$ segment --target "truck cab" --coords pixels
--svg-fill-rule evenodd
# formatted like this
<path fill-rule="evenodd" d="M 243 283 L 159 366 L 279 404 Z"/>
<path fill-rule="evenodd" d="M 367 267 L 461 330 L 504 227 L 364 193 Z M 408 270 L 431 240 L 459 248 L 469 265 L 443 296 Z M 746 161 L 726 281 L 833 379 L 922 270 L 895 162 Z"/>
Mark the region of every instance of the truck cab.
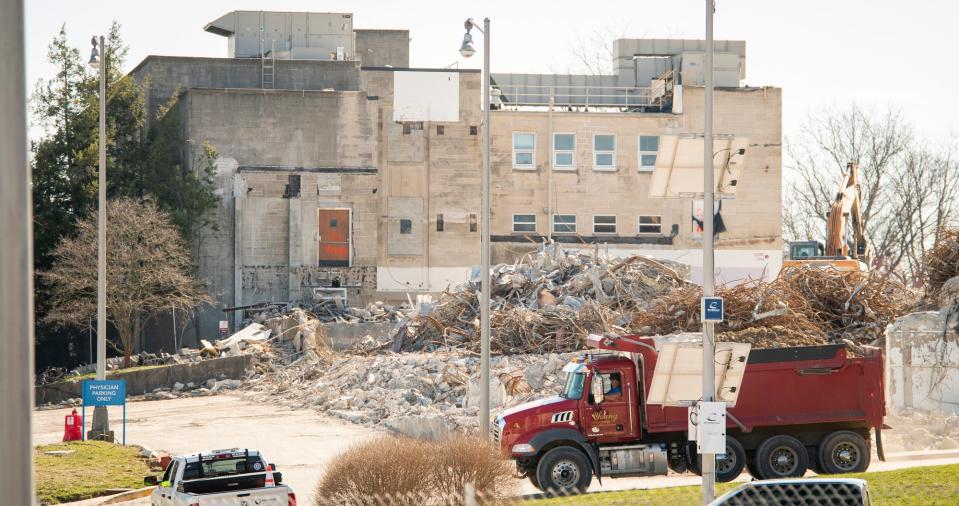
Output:
<path fill-rule="evenodd" d="M 493 432 L 505 454 L 515 459 L 520 473 L 530 478 L 534 485 L 566 490 L 585 489 L 591 480 L 590 474 L 601 476 L 638 476 L 667 474 L 667 446 L 664 442 L 642 443 L 642 378 L 638 377 L 636 363 L 633 359 L 613 354 L 588 355 L 564 367 L 567 376 L 563 391 L 558 396 L 525 404 L 503 412 L 497 418 Z M 537 469 L 542 460 L 558 462 L 555 470 L 543 470 L 543 476 L 538 476 Z M 570 452 L 570 447 L 581 455 Z"/>

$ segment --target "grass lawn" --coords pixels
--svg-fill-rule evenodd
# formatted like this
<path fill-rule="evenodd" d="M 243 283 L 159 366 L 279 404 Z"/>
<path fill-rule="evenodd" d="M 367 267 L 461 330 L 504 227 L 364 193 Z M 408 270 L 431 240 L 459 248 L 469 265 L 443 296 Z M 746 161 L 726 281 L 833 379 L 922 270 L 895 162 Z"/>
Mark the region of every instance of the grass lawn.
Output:
<path fill-rule="evenodd" d="M 860 478 L 867 481 L 873 503 L 879 505 L 911 506 L 928 505 L 952 505 L 959 504 L 959 464 L 923 467 L 880 472 L 849 474 L 837 476 L 844 478 Z M 700 488 L 696 486 L 679 487 L 589 494 L 585 496 L 551 499 L 534 499 L 525 502 L 531 506 L 547 506 L 585 504 L 597 506 L 610 505 L 641 504 L 645 506 L 676 506 L 699 503 Z M 739 483 L 717 484 L 717 496 L 739 485 Z"/>
<path fill-rule="evenodd" d="M 143 477 L 151 473 L 146 460 L 140 457 L 138 448 L 130 446 L 125 447 L 97 441 L 76 441 L 38 446 L 35 450 L 35 478 L 37 494 L 42 504 L 53 504 L 90 498 L 105 494 L 107 490 L 121 488 L 137 489 L 143 487 Z M 62 455 L 49 455 L 44 452 L 73 449 L 73 453 Z"/>

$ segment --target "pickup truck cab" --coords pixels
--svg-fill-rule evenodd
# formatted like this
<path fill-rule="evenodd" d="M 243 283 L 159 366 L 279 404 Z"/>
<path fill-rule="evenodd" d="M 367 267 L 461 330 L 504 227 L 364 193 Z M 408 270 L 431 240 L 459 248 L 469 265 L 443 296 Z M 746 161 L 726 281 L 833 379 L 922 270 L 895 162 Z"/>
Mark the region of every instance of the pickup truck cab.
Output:
<path fill-rule="evenodd" d="M 282 484 L 282 474 L 256 450 L 234 448 L 202 452 L 174 457 L 160 478 L 153 476 L 146 476 L 143 483 L 157 487 L 151 494 L 151 506 L 203 506 L 226 505 L 249 506 L 257 505 L 278 506 L 296 506 L 296 498 L 292 488 Z"/>

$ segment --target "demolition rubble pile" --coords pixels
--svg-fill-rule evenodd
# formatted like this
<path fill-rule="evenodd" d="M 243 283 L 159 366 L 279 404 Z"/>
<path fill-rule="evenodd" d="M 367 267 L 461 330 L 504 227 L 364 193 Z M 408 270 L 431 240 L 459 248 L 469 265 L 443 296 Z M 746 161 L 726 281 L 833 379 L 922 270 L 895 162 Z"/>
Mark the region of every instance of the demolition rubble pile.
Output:
<path fill-rule="evenodd" d="M 359 355 L 307 353 L 296 355 L 284 354 L 275 346 L 275 353 L 258 356 L 254 371 L 245 384 L 246 395 L 258 401 L 279 401 L 295 407 L 310 407 L 350 422 L 381 426 L 390 430 L 417 437 L 435 437 L 450 431 L 475 429 L 479 404 L 479 358 L 462 350 L 435 352 Z M 491 407 L 498 410 L 537 398 L 552 396 L 561 391 L 564 378 L 562 369 L 574 354 L 494 355 L 491 360 Z"/>
<path fill-rule="evenodd" d="M 492 269 L 491 347 L 494 353 L 506 354 L 563 352 L 581 349 L 586 335 L 593 333 L 623 333 L 628 327 L 633 312 L 646 307 L 655 299 L 687 285 L 688 269 L 684 264 L 637 255 L 626 258 L 605 258 L 598 255 L 566 251 L 559 244 L 549 243 L 514 264 L 499 264 Z M 389 349 L 393 351 L 428 351 L 453 348 L 479 349 L 479 326 L 478 279 L 443 293 L 435 304 L 422 307 L 398 324 L 390 342 L 367 348 L 367 352 Z"/>
<path fill-rule="evenodd" d="M 944 229 L 940 231 L 939 237 L 933 249 L 928 252 L 923 259 L 923 265 L 925 273 L 925 301 L 928 307 L 934 307 L 943 308 L 957 305 L 959 301 L 959 228 L 954 229 Z"/>
<path fill-rule="evenodd" d="M 393 305 L 378 301 L 369 304 L 364 308 L 347 306 L 339 297 L 327 297 L 315 301 L 309 308 L 308 312 L 319 321 L 323 323 L 388 323 L 401 321 L 410 311 L 412 307 L 405 303 Z M 288 313 L 286 304 L 263 304 L 247 308 L 245 314 L 248 320 L 253 322 L 262 323 L 269 319 L 283 316 Z M 306 308 L 297 308 L 303 310 Z"/>
<path fill-rule="evenodd" d="M 718 288 L 716 294 L 725 298 L 725 320 L 716 326 L 720 340 L 752 343 L 756 347 L 816 345 L 831 342 L 848 342 L 854 344 L 870 344 L 880 338 L 887 325 L 915 304 L 915 294 L 899 282 L 875 272 L 845 272 L 808 266 L 786 268 L 773 282 L 753 281 Z M 668 334 L 686 331 L 697 331 L 700 327 L 699 308 L 702 291 L 699 286 L 688 286 L 664 295 L 647 310 L 637 312 L 632 322 L 632 330 L 640 334 Z"/>

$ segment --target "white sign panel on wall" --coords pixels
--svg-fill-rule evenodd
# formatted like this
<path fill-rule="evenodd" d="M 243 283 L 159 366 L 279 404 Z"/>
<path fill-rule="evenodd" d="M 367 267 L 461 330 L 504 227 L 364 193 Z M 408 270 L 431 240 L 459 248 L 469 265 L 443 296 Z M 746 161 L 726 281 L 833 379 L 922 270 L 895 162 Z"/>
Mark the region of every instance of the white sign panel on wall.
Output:
<path fill-rule="evenodd" d="M 459 122 L 459 73 L 455 72 L 429 71 L 395 71 L 394 75 L 393 122 L 418 121 Z"/>

